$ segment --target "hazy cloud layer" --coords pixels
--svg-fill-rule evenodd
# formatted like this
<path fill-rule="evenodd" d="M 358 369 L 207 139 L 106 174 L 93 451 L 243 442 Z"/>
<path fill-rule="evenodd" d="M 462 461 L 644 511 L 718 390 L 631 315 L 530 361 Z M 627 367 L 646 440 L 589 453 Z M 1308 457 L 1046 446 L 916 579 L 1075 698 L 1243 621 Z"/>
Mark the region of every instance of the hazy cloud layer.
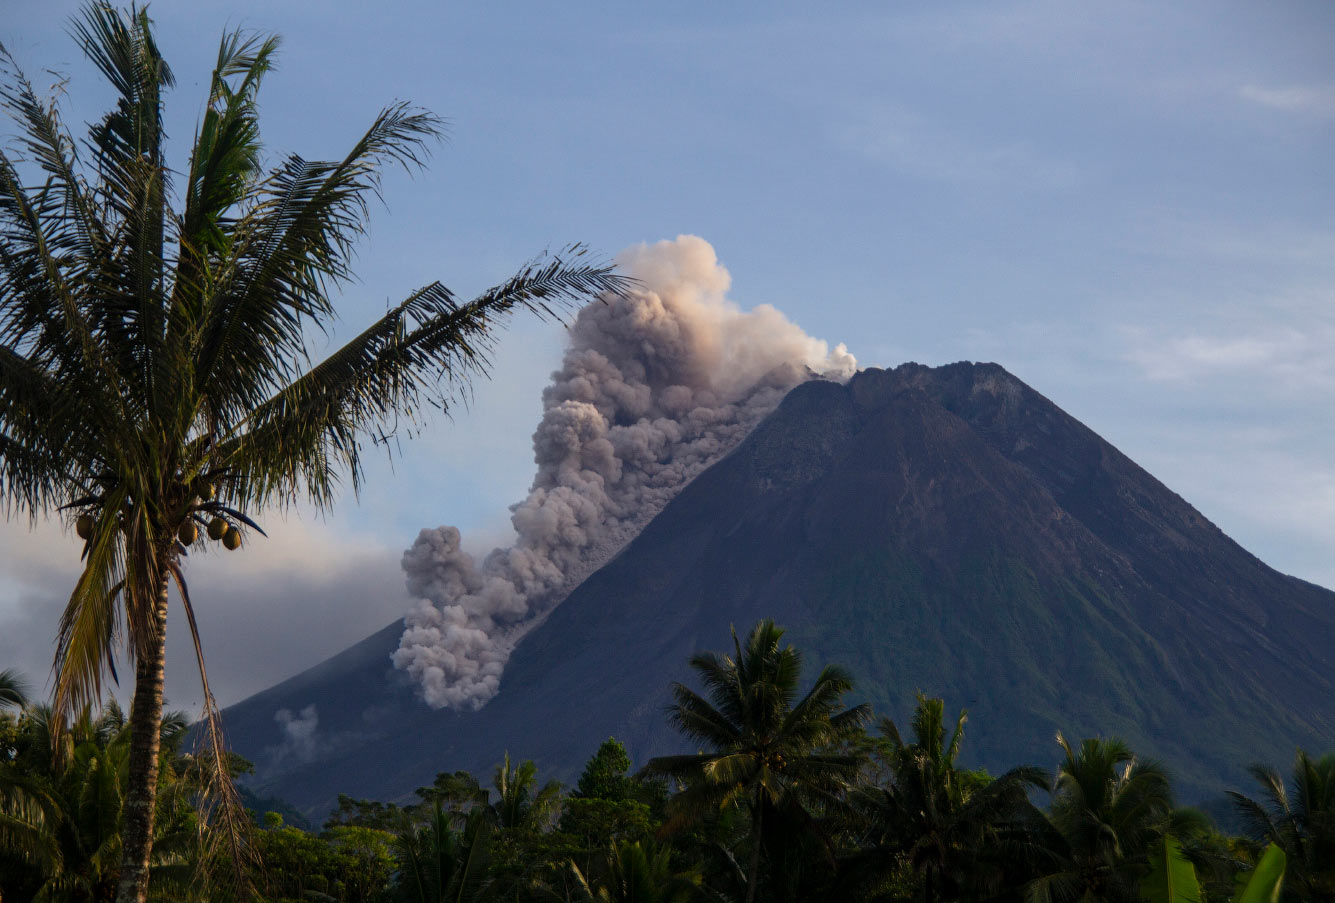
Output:
<path fill-rule="evenodd" d="M 320 661 L 401 616 L 406 600 L 395 553 L 366 536 L 351 535 L 318 520 L 282 519 L 262 519 L 271 538 L 251 536 L 241 551 L 230 554 L 218 549 L 188 557 L 185 570 L 198 616 L 212 687 L 221 704 L 235 702 Z M 0 524 L 0 667 L 18 667 L 43 691 L 50 671 L 56 624 L 78 574 L 78 541 L 54 524 L 45 522 L 30 532 L 25 521 Z M 168 694 L 170 706 L 195 713 L 202 702 L 193 651 L 180 607 L 172 607 L 168 623 Z M 130 672 L 121 666 L 122 685 L 116 695 L 128 699 Z"/>

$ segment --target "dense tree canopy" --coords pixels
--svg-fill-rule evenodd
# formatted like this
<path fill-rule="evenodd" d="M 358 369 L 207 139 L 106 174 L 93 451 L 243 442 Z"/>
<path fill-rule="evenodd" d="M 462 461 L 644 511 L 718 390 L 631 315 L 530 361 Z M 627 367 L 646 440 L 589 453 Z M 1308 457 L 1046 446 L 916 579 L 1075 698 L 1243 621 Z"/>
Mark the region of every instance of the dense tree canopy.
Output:
<path fill-rule="evenodd" d="M 1331 771 L 1335 756 L 1313 759 L 1300 751 L 1289 783 L 1270 769 L 1256 768 L 1262 798 L 1233 794 L 1248 835 L 1229 838 L 1197 812 L 1175 808 L 1169 774 L 1115 738 L 1057 739 L 1062 761 L 1053 777 L 1021 765 L 998 777 L 961 766 L 966 715 L 947 720 L 944 700 L 918 695 L 907 735 L 889 718 L 867 733 L 865 710 L 840 703 L 852 683 L 838 668 L 824 668 L 804 694 L 799 655 L 771 622 L 762 622 L 726 655 L 698 654 L 690 663 L 707 696 L 678 684 L 669 717 L 693 745 L 714 737 L 709 750 L 652 761 L 637 773 L 623 744 L 610 738 L 592 753 L 574 789 L 541 780 L 535 763 L 503 756 L 489 788 L 465 772 L 442 772 L 409 803 L 343 798 L 320 832 L 302 831 L 275 812 L 256 812 L 256 845 L 265 863 L 246 866 L 261 901 L 466 901 L 740 903 L 750 896 L 767 901 L 950 903 L 957 901 L 1268 901 L 1329 903 Z M 80 714 L 61 734 L 65 758 L 50 759 L 53 711 L 23 700 L 0 712 L 0 900 L 28 899 L 43 888 L 51 900 L 110 900 L 125 790 L 126 719 L 114 705 Z M 180 751 L 184 721 L 163 719 L 156 834 L 149 893 L 159 899 L 231 902 L 232 893 L 190 881 L 202 850 L 191 795 L 203 779 L 198 763 Z M 9 672 L 0 686 L 21 687 L 24 682 Z"/>

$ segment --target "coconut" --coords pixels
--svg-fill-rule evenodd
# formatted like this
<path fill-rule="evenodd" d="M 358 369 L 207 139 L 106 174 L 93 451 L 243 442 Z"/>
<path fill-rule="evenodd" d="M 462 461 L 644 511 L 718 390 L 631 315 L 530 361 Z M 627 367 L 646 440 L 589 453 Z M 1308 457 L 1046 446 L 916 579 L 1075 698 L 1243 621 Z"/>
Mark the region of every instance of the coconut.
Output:
<path fill-rule="evenodd" d="M 229 525 L 227 521 L 221 517 L 215 517 L 209 523 L 207 527 L 207 533 L 210 539 L 217 541 L 223 539 L 228 529 Z"/>
<path fill-rule="evenodd" d="M 88 540 L 92 537 L 94 525 L 94 520 L 92 515 L 86 513 L 79 516 L 76 521 L 76 533 L 81 539 Z"/>
<path fill-rule="evenodd" d="M 206 502 L 210 501 L 214 498 L 216 493 L 215 488 L 211 483 L 204 483 L 199 490 L 199 497 Z"/>
<path fill-rule="evenodd" d="M 198 537 L 198 528 L 193 519 L 188 519 L 179 527 L 177 536 L 182 545 L 188 546 L 194 543 Z"/>
<path fill-rule="evenodd" d="M 240 531 L 233 526 L 229 525 L 222 539 L 224 546 L 229 550 L 235 550 L 241 546 L 241 536 Z"/>

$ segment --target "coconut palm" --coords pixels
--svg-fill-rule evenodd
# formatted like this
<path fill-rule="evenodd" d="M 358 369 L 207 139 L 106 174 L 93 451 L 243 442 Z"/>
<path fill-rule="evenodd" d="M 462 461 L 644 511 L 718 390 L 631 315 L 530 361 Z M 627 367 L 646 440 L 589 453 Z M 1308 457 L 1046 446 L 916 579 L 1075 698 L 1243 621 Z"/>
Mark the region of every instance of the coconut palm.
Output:
<path fill-rule="evenodd" d="M 0 505 L 33 519 L 60 510 L 83 539 L 83 568 L 58 627 L 54 707 L 62 714 L 100 700 L 117 641 L 122 637 L 135 671 L 119 900 L 144 900 L 152 842 L 169 582 L 176 583 L 202 668 L 202 650 L 181 566 L 186 550 L 200 545 L 200 527 L 231 550 L 239 547 L 257 512 L 302 501 L 327 510 L 344 480 L 358 491 L 367 442 L 395 448 L 395 437 L 413 432 L 421 404 L 449 405 L 485 367 L 493 330 L 518 308 L 540 313 L 624 284 L 607 268 L 583 260 L 581 250 L 535 261 L 506 282 L 463 304 L 439 282 L 416 291 L 318 364 L 307 356 L 306 337 L 333 324 L 335 291 L 351 278 L 350 259 L 386 165 L 420 166 L 441 129 L 439 118 L 401 103 L 382 110 L 344 157 L 327 163 L 290 154 L 268 173 L 262 169 L 257 93 L 279 47 L 275 37 L 224 34 L 189 161 L 178 175 L 164 154 L 163 95 L 173 82 L 144 9 L 117 10 L 95 1 L 73 22 L 72 35 L 115 92 L 114 106 L 77 143 L 61 120 L 58 104 L 40 97 L 11 55 L 0 47 L 0 102 L 17 124 L 17 139 L 0 156 Z M 222 763 L 216 711 L 206 686 L 206 713 L 217 762 Z"/>
<path fill-rule="evenodd" d="M 912 721 L 913 742 L 905 742 L 896 724 L 886 717 L 880 721 L 880 755 L 890 776 L 887 785 L 861 788 L 853 798 L 864 821 L 871 847 L 848 862 L 850 877 L 885 881 L 905 863 L 921 882 L 925 902 L 981 896 L 996 890 L 999 876 L 1011 862 L 1003 862 L 1003 853 L 1013 860 L 1016 850 L 1025 848 L 1026 824 L 1038 816 L 1027 798 L 1031 788 L 1046 787 L 1049 778 L 1041 769 L 1021 766 L 996 778 L 957 767 L 967 713 L 961 712 L 948 734 L 943 700 L 919 695 Z"/>
<path fill-rule="evenodd" d="M 1307 903 L 1328 903 L 1335 900 L 1335 752 L 1314 760 L 1300 748 L 1296 753 L 1290 789 L 1276 769 L 1256 764 L 1250 770 L 1262 789 L 1262 799 L 1256 800 L 1237 792 L 1229 792 L 1249 832 L 1255 840 L 1272 843 L 1284 851 L 1286 859 L 1283 900 Z"/>
<path fill-rule="evenodd" d="M 679 683 L 671 687 L 675 701 L 667 711 L 674 727 L 709 750 L 702 753 L 655 758 L 646 765 L 643 773 L 674 778 L 686 786 L 670 803 L 676 823 L 740 805 L 749 812 L 751 849 L 746 875 L 746 903 L 755 900 L 760 878 L 761 847 L 766 818 L 802 819 L 846 789 L 856 775 L 859 758 L 834 751 L 837 746 L 852 737 L 869 717 L 869 708 L 861 705 L 840 711 L 842 697 L 853 688 L 852 678 L 839 666 L 825 666 L 806 695 L 799 697 L 802 655 L 790 645 L 781 645 L 784 631 L 768 619 L 754 626 L 744 646 L 733 631 L 734 655 L 698 653 L 689 660 L 704 686 L 708 698 Z"/>
<path fill-rule="evenodd" d="M 14 669 L 0 670 L 0 708 L 10 708 L 23 709 L 29 702 L 30 690 L 26 680 Z"/>
<path fill-rule="evenodd" d="M 1113 902 L 1138 900 L 1138 879 L 1148 866 L 1147 854 L 1153 842 L 1167 831 L 1183 837 L 1197 829 L 1195 813 L 1175 811 L 1169 778 L 1159 763 L 1138 759 L 1121 739 L 1085 739 L 1077 750 L 1060 733 L 1056 736 L 1065 756 L 1054 781 L 1049 818 L 1061 841 L 1056 869 L 1030 883 L 1026 896 L 1037 903 L 1072 900 Z"/>

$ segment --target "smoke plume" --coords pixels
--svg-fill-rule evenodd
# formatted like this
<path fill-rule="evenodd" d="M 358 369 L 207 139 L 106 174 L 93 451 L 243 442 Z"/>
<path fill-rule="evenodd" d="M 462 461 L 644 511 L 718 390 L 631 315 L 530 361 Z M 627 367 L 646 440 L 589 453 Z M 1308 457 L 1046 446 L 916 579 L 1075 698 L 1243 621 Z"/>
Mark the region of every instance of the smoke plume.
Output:
<path fill-rule="evenodd" d="M 299 762 L 308 762 L 315 758 L 317 747 L 315 735 L 319 722 L 316 706 L 312 704 L 302 709 L 298 715 L 294 716 L 290 709 L 282 708 L 275 712 L 274 719 L 281 726 L 283 733 L 283 740 L 278 746 L 269 748 L 270 766 L 276 768 L 282 765 L 285 760 L 293 757 Z"/>
<path fill-rule="evenodd" d="M 409 591 L 418 601 L 405 618 L 405 630 L 393 661 L 417 680 L 425 700 L 434 707 L 479 708 L 496 693 L 506 661 L 517 640 L 650 521 L 685 484 L 733 448 L 798 383 L 819 376 L 846 381 L 857 364 L 842 344 L 831 351 L 766 304 L 744 313 L 725 298 L 731 280 L 707 242 L 691 235 L 631 248 L 617 259 L 623 270 L 640 281 L 641 291 L 588 305 L 577 314 L 562 365 L 543 394 L 544 412 L 533 438 L 537 471 L 528 497 L 511 508 L 515 544 L 493 550 L 479 562 L 460 549 L 460 533 L 454 526 L 423 530 L 402 559 Z"/>

